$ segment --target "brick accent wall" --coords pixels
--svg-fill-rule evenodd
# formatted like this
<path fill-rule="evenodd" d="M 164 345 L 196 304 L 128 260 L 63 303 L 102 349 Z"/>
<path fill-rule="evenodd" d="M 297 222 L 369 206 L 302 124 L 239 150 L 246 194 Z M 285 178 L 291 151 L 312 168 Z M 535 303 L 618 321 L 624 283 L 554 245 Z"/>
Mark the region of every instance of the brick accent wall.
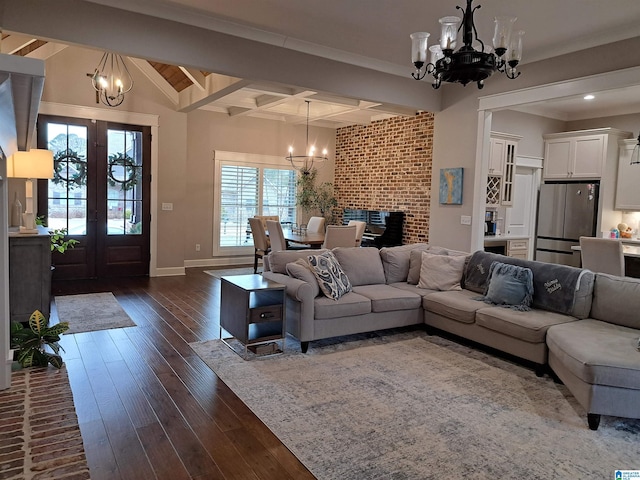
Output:
<path fill-rule="evenodd" d="M 393 211 L 403 211 L 405 215 L 403 243 L 428 242 L 432 177 L 432 162 L 434 115 L 430 113 L 421 113 L 413 117 L 399 117 L 373 122 L 366 126 L 353 126 L 336 129 L 335 179 L 334 186 L 340 212 L 345 208 Z"/>

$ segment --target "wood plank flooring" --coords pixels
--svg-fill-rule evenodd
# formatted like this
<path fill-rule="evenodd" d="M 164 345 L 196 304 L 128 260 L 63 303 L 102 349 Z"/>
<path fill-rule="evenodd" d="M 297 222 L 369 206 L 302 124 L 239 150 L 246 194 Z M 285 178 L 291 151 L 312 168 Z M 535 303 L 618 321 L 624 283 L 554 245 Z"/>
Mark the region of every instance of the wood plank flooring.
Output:
<path fill-rule="evenodd" d="M 185 277 L 135 278 L 53 283 L 53 295 L 62 295 L 111 291 L 137 325 L 136 327 L 66 335 L 61 340 L 91 475 L 92 480 L 136 479 L 259 480 L 313 479 L 315 478 L 189 347 L 189 342 L 219 338 L 219 310 L 220 280 L 206 274 L 199 268 L 189 268 Z M 51 321 L 57 321 L 57 312 L 52 301 Z"/>

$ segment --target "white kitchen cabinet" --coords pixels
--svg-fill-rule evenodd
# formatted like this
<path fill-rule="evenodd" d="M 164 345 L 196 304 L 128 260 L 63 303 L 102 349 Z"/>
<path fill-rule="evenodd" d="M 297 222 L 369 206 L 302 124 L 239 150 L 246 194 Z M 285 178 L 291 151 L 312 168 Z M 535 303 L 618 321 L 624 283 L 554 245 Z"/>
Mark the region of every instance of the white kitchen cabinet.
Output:
<path fill-rule="evenodd" d="M 628 138 L 629 133 L 610 128 L 598 129 L 545 135 L 544 180 L 596 180 L 602 178 L 607 161 L 614 161 L 617 149 L 617 138 Z"/>
<path fill-rule="evenodd" d="M 520 239 L 516 240 L 509 240 L 507 243 L 507 250 L 506 254 L 510 257 L 528 260 L 528 255 L 529 243 L 528 239 Z"/>
<path fill-rule="evenodd" d="M 490 144 L 489 175 L 490 183 L 494 183 L 493 187 L 499 189 L 499 194 L 490 199 L 488 190 L 487 203 L 494 205 L 498 203 L 504 206 L 511 206 L 513 202 L 517 144 L 522 137 L 521 136 L 497 132 L 491 132 Z"/>
<path fill-rule="evenodd" d="M 618 171 L 616 188 L 615 207 L 616 210 L 624 210 L 631 211 L 635 210 L 640 211 L 640 164 L 630 165 L 630 161 L 634 146 L 638 143 L 636 139 L 630 140 L 619 140 L 619 152 Z"/>

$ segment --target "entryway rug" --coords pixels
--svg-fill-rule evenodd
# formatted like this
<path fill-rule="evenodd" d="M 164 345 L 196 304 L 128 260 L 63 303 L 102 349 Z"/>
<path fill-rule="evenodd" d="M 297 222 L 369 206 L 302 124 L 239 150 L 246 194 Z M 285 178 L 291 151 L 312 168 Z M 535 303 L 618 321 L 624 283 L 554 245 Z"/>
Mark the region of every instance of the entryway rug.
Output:
<path fill-rule="evenodd" d="M 70 327 L 66 334 L 134 326 L 136 325 L 120 305 L 112 292 L 59 296 L 54 297 L 59 320 L 69 322 Z"/>
<path fill-rule="evenodd" d="M 66 369 L 57 370 L 51 367 L 23 369 L 12 373 L 12 383 L 10 388 L 0 392 L 0 478 L 13 480 L 60 479 L 66 478 L 76 480 L 89 479 L 90 475 Z"/>
<path fill-rule="evenodd" d="M 427 336 L 424 332 L 411 331 L 339 343 L 311 344 L 308 355 L 289 348 L 285 355 L 244 361 L 219 340 L 193 343 L 192 347 L 207 364 L 305 465 L 320 480 L 467 478 L 479 479 L 516 478 L 520 479 L 613 478 L 617 469 L 637 469 L 640 456 L 640 421 L 603 416 L 599 431 L 588 430 L 585 413 L 566 388 L 548 377 L 538 378 L 531 369 L 437 336 Z"/>

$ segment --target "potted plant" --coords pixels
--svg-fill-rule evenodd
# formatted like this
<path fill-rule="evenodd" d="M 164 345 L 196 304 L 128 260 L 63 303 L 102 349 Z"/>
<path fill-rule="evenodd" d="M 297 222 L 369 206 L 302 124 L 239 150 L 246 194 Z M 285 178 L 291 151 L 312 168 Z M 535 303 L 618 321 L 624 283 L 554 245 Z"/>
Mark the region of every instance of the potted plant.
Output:
<path fill-rule="evenodd" d="M 63 366 L 62 358 L 59 353 L 62 348 L 58 343 L 60 339 L 60 335 L 69 329 L 68 322 L 61 322 L 53 326 L 49 327 L 49 322 L 38 309 L 32 313 L 26 326 L 19 322 L 12 322 L 10 338 L 11 347 L 15 352 L 15 358 L 22 367 L 28 367 L 37 366 L 44 367 L 50 364 L 59 369 Z"/>
<path fill-rule="evenodd" d="M 51 239 L 51 252 L 56 251 L 60 253 L 64 253 L 68 248 L 74 248 L 79 241 L 74 239 L 69 239 L 65 240 L 67 230 L 63 228 L 64 229 L 57 229 L 49 230 L 50 235 Z M 46 227 L 43 220 L 43 217 L 36 217 L 36 224 L 42 226 Z"/>
<path fill-rule="evenodd" d="M 318 210 L 325 219 L 327 224 L 333 224 L 335 219 L 333 210 L 338 203 L 334 196 L 333 184 L 329 182 L 324 182 L 316 185 L 317 170 L 313 168 L 309 170 L 303 170 L 297 180 L 297 204 L 307 213 Z"/>

